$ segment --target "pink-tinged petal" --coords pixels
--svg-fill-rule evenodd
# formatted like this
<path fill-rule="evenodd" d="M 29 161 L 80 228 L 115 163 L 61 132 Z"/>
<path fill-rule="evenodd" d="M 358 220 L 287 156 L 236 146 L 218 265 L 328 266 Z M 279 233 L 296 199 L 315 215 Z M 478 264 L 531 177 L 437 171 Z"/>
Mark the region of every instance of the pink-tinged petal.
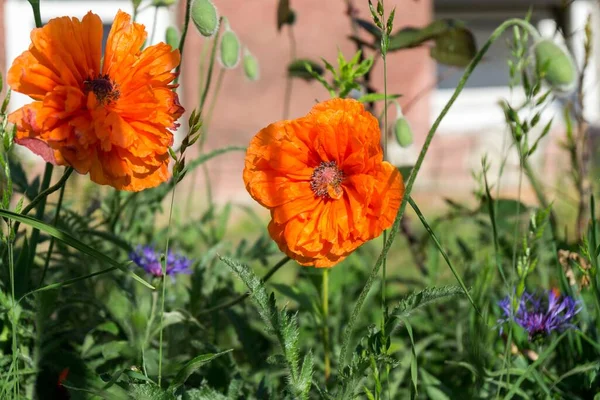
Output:
<path fill-rule="evenodd" d="M 27 148 L 35 154 L 43 158 L 45 161 L 54 165 L 59 165 L 55 155 L 55 150 L 50 147 L 47 143 L 40 139 L 28 137 L 18 138 L 14 141 L 18 144 Z"/>

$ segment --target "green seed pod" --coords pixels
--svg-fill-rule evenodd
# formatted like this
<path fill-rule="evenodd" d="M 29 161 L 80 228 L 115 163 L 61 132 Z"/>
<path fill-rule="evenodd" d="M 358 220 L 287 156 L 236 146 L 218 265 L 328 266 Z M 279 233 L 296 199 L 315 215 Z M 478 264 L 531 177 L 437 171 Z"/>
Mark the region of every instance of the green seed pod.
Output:
<path fill-rule="evenodd" d="M 221 38 L 220 47 L 220 51 L 219 60 L 222 65 L 225 69 L 231 69 L 235 68 L 238 64 L 240 59 L 240 43 L 236 34 L 232 31 L 227 23 L 225 23 L 226 28 Z"/>
<path fill-rule="evenodd" d="M 174 27 L 169 26 L 166 30 L 166 43 L 172 47 L 173 49 L 177 49 L 179 47 L 180 41 L 180 36 L 178 30 Z"/>
<path fill-rule="evenodd" d="M 219 16 L 216 8 L 210 0 L 194 0 L 191 6 L 191 18 L 200 34 L 206 37 L 212 37 L 217 31 L 219 27 Z"/>
<path fill-rule="evenodd" d="M 534 51 L 536 62 L 536 68 L 537 72 L 552 88 L 561 92 L 570 92 L 575 88 L 577 80 L 577 72 L 575 64 L 570 54 L 563 48 L 549 39 L 543 39 L 534 44 Z"/>
<path fill-rule="evenodd" d="M 400 117 L 402 118 L 397 119 L 394 126 L 394 132 L 398 143 L 401 147 L 405 148 L 410 146 L 413 142 L 413 133 L 409 123 L 404 117 Z"/>
<path fill-rule="evenodd" d="M 175 4 L 176 0 L 153 0 L 151 4 L 155 7 L 167 7 L 172 5 Z"/>
<path fill-rule="evenodd" d="M 252 81 L 258 80 L 260 74 L 258 60 L 250 52 L 247 48 L 244 48 L 243 64 L 245 76 Z"/>
<path fill-rule="evenodd" d="M 413 142 L 413 134 L 411 126 L 402 113 L 401 109 L 398 103 L 396 103 L 397 114 L 397 118 L 394 125 L 394 134 L 398 143 L 401 147 L 406 148 L 410 146 Z"/>

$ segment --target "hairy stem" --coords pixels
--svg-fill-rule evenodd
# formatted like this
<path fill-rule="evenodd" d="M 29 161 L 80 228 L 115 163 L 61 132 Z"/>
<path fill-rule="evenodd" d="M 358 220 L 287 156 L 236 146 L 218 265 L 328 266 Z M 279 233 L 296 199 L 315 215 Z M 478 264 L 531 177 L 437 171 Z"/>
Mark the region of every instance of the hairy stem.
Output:
<path fill-rule="evenodd" d="M 324 366 L 325 380 L 329 379 L 331 371 L 330 358 L 328 317 L 329 311 L 329 303 L 328 299 L 329 285 L 329 269 L 325 268 L 323 271 L 322 284 L 322 293 L 321 298 L 322 302 L 323 324 L 323 335 L 324 357 Z"/>
<path fill-rule="evenodd" d="M 399 229 L 401 220 L 407 205 L 407 201 L 412 191 L 415 180 L 421 167 L 430 145 L 440 124 L 464 88 L 470 76 L 490 47 L 500 36 L 507 28 L 516 25 L 520 26 L 539 36 L 534 27 L 524 20 L 520 19 L 510 19 L 501 24 L 491 35 L 474 57 L 466 69 L 453 94 L 431 127 L 426 138 L 416 163 L 407 182 L 400 208 L 397 214 L 384 247 L 369 276 L 352 312 L 349 322 L 344 330 L 342 346 L 339 355 L 338 369 L 342 371 L 346 364 L 345 362 L 349 344 L 354 327 L 367 296 L 378 274 L 382 264 L 392 244 Z"/>

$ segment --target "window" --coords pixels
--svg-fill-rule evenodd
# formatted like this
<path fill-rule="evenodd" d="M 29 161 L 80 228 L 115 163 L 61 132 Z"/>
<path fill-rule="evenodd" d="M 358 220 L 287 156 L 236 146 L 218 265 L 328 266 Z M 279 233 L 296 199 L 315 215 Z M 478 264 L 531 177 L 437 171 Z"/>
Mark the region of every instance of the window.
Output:
<path fill-rule="evenodd" d="M 519 103 L 523 96 L 520 90 L 511 91 L 509 85 L 509 72 L 508 61 L 511 57 L 512 30 L 508 30 L 491 46 L 483 60 L 472 74 L 458 99 L 440 127 L 440 134 L 476 134 L 504 129 L 504 115 L 496 102 L 502 98 Z M 436 8 L 435 19 L 450 18 L 463 21 L 474 34 L 478 49 L 482 46 L 498 26 L 507 19 L 515 17 L 523 17 L 527 11 L 502 12 L 487 8 L 480 11 L 461 11 L 445 12 Z M 437 64 L 437 88 L 432 97 L 431 119 L 436 118 L 450 98 L 465 70 Z M 532 23 L 545 35 L 552 36 L 556 29 L 556 25 L 549 11 L 539 7 L 534 13 Z"/>

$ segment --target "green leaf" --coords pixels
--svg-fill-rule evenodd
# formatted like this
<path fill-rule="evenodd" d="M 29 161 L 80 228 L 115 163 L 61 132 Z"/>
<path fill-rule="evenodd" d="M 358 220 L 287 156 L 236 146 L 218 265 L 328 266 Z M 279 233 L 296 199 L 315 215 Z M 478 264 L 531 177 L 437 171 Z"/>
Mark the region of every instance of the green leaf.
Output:
<path fill-rule="evenodd" d="M 436 378 L 425 370 L 423 368 L 420 372 L 421 378 L 422 376 L 423 386 L 427 394 L 427 398 L 431 400 L 451 400 L 443 391 L 439 389 L 441 382 Z"/>
<path fill-rule="evenodd" d="M 217 353 L 210 353 L 198 356 L 188 362 L 180 369 L 171 383 L 170 386 L 171 389 L 175 389 L 184 384 L 191 374 L 193 373 L 201 367 L 206 364 L 218 357 L 219 357 L 232 351 L 232 349 Z"/>
<path fill-rule="evenodd" d="M 22 215 L 5 210 L 0 210 L 0 216 L 14 220 L 30 226 L 39 230 L 88 255 L 100 261 L 114 266 L 129 275 L 136 280 L 149 288 L 154 289 L 154 287 L 125 267 L 130 263 L 121 263 L 113 259 L 102 252 L 91 247 L 80 241 L 66 232 L 49 225 L 32 217 Z M 102 272 L 109 272 L 111 269 L 107 269 Z M 82 278 L 74 278 L 79 280 Z"/>
<path fill-rule="evenodd" d="M 443 64 L 459 67 L 466 67 L 471 61 L 477 52 L 477 50 L 474 36 L 469 30 L 463 27 L 457 27 L 435 37 L 435 46 L 431 48 L 430 53 L 435 60 Z"/>
<path fill-rule="evenodd" d="M 163 390 L 159 386 L 152 384 L 133 384 L 129 386 L 129 394 L 133 400 L 175 400 L 176 398 L 174 394 L 170 391 Z"/>
<path fill-rule="evenodd" d="M 310 349 L 304 358 L 301 370 L 300 375 L 298 386 L 298 391 L 303 394 L 303 398 L 309 398 L 309 395 L 312 384 L 313 368 L 314 361 L 313 360 L 313 354 Z"/>
<path fill-rule="evenodd" d="M 126 358 L 135 355 L 135 349 L 133 349 L 128 341 L 123 340 L 121 341 L 114 341 L 108 342 L 102 346 L 102 355 L 105 360 L 111 360 L 122 356 Z"/>
<path fill-rule="evenodd" d="M 390 311 L 389 316 L 393 318 L 389 320 L 386 326 L 386 332 L 392 332 L 397 328 L 398 322 L 403 322 L 416 310 L 427 305 L 450 297 L 462 295 L 464 294 L 463 289 L 459 286 L 444 286 L 439 288 L 433 287 L 424 289 L 420 291 L 411 293 L 403 299 Z"/>
<path fill-rule="evenodd" d="M 575 375 L 583 373 L 590 371 L 600 371 L 600 361 L 595 361 L 587 363 L 578 365 L 570 370 L 563 374 L 554 381 L 552 387 L 550 387 L 550 390 L 553 390 L 560 382 L 569 377 Z"/>
<path fill-rule="evenodd" d="M 364 103 L 369 103 L 374 102 L 381 101 L 385 100 L 385 94 L 379 93 L 370 93 L 365 95 L 364 95 L 359 98 L 358 101 Z M 394 100 L 399 98 L 403 95 L 397 94 L 388 94 L 387 98 L 389 99 L 387 100 Z"/>
<path fill-rule="evenodd" d="M 276 336 L 278 340 L 289 370 L 290 375 L 289 380 L 294 396 L 306 400 L 308 395 L 304 392 L 304 386 L 300 377 L 299 366 L 299 331 L 297 317 L 296 315 L 291 315 L 285 310 L 279 311 L 275 302 L 275 298 L 273 294 L 269 295 L 263 283 L 247 265 L 238 262 L 226 257 L 220 257 L 221 261 L 228 265 L 244 283 L 248 288 L 251 294 L 253 300 L 257 306 L 259 314 L 268 328 L 268 330 Z"/>
<path fill-rule="evenodd" d="M 323 67 L 318 63 L 312 60 L 308 59 L 297 59 L 288 64 L 288 76 L 290 77 L 303 79 L 307 81 L 310 81 L 316 78 L 311 73 L 305 64 L 308 64 L 313 73 L 322 76 L 325 71 Z"/>
<path fill-rule="evenodd" d="M 409 27 L 404 28 L 391 35 L 389 44 L 388 51 L 393 51 L 417 47 L 421 45 L 426 41 L 434 39 L 436 36 L 448 31 L 455 22 L 451 20 L 446 21 L 435 21 L 423 28 Z"/>
<path fill-rule="evenodd" d="M 510 400 L 516 393 L 519 389 L 524 380 L 528 378 L 530 374 L 533 374 L 538 366 L 544 362 L 554 351 L 554 350 L 560 342 L 567 334 L 569 332 L 564 332 L 558 337 L 539 355 L 538 359 L 528 366 L 526 370 L 511 386 L 510 390 L 504 398 L 506 400 Z"/>
<path fill-rule="evenodd" d="M 285 284 L 273 283 L 270 285 L 276 290 L 285 296 L 298 303 L 300 307 L 308 311 L 320 313 L 320 308 L 313 298 L 301 290 L 296 286 L 290 286 Z"/>
<path fill-rule="evenodd" d="M 187 390 L 183 393 L 181 400 L 231 400 L 237 397 L 231 397 L 225 396 L 216 390 L 206 386 L 199 389 L 195 388 Z"/>
<path fill-rule="evenodd" d="M 375 41 L 379 41 L 381 38 L 381 31 L 377 26 L 370 22 L 370 21 L 358 18 L 353 19 L 353 20 L 357 25 L 357 26 L 361 28 L 366 32 L 373 36 L 373 37 Z"/>
<path fill-rule="evenodd" d="M 162 324 L 162 328 L 166 328 L 166 327 L 180 323 L 186 321 L 187 319 L 181 312 L 177 311 L 172 311 L 168 312 L 165 312 L 163 318 Z M 154 330 L 151 337 L 154 337 L 160 332 L 161 328 L 160 323 Z"/>
<path fill-rule="evenodd" d="M 543 139 L 548 134 L 551 128 L 553 121 L 553 117 L 545 126 L 542 132 L 538 138 L 535 141 L 528 152 L 527 151 L 527 156 L 529 156 L 533 154 L 537 148 L 542 138 Z M 532 121 L 532 125 L 533 127 L 533 123 Z"/>

